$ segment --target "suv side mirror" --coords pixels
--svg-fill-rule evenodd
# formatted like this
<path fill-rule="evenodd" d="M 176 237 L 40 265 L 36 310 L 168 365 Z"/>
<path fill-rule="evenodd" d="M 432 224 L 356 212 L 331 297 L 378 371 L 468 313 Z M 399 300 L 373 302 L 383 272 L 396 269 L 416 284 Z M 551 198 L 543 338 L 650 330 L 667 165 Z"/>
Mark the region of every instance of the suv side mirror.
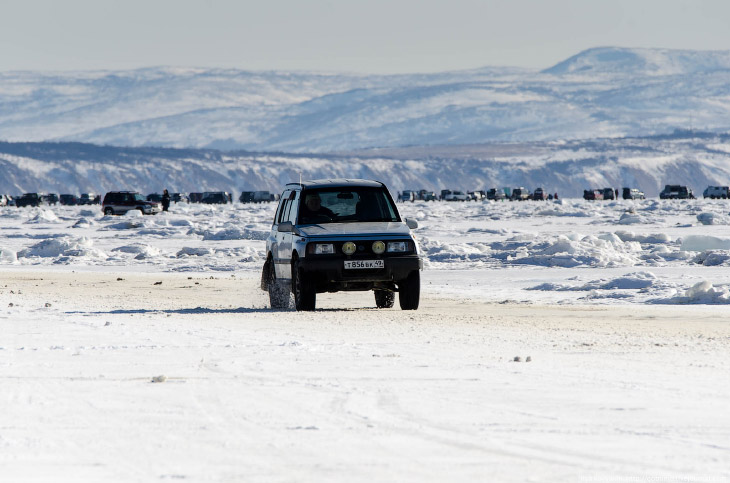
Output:
<path fill-rule="evenodd" d="M 292 232 L 293 230 L 293 226 L 292 222 L 288 221 L 284 222 L 279 223 L 277 230 L 279 232 Z"/>
<path fill-rule="evenodd" d="M 409 228 L 410 229 L 414 229 L 418 228 L 418 224 L 416 220 L 406 218 L 405 220 L 406 224 Z"/>

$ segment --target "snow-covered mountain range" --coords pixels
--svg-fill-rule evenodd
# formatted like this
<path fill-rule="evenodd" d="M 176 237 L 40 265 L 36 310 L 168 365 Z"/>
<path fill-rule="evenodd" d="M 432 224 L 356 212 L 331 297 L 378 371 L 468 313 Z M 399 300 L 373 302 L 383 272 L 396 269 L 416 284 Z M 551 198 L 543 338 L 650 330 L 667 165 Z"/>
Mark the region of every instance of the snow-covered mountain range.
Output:
<path fill-rule="evenodd" d="M 297 72 L 262 72 L 182 68 L 151 68 L 129 71 L 67 72 L 0 72 L 0 139 L 8 141 L 74 141 L 125 146 L 188 147 L 319 153 L 369 148 L 569 140 L 605 137 L 642 136 L 670 133 L 679 128 L 719 132 L 730 131 L 730 51 L 718 52 L 611 48 L 592 48 L 543 71 L 509 68 L 490 68 L 433 74 L 383 76 Z"/>

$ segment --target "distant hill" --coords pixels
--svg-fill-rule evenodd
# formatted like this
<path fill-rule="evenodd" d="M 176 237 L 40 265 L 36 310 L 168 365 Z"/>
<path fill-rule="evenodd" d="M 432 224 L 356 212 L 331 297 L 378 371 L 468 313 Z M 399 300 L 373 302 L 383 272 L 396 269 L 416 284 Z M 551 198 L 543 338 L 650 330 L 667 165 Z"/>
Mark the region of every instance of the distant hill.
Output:
<path fill-rule="evenodd" d="M 125 71 L 67 72 L 0 72 L 0 139 L 7 141 L 73 141 L 109 145 L 312 153 L 375 148 L 569 140 L 665 134 L 678 129 L 700 129 L 711 132 L 730 131 L 730 52 L 680 51 L 657 49 L 594 48 L 585 51 L 543 71 L 496 67 L 442 73 L 385 76 L 306 72 L 251 72 L 229 69 L 153 68 Z"/>
<path fill-rule="evenodd" d="M 394 192 L 406 189 L 427 189 L 438 191 L 446 188 L 467 190 L 523 186 L 531 190 L 539 186 L 565 197 L 580 197 L 584 189 L 612 187 L 639 187 L 649 196 L 657 196 L 664 184 L 687 184 L 699 194 L 708 185 L 730 185 L 730 134 L 683 131 L 660 136 L 612 139 L 608 138 L 563 142 L 501 143 L 453 146 L 421 146 L 319 154 L 258 153 L 241 151 L 228 152 L 208 149 L 124 148 L 76 143 L 0 143 L 0 194 L 17 194 L 37 191 L 78 194 L 84 192 L 103 193 L 110 190 L 130 189 L 145 193 L 160 192 L 166 188 L 173 192 L 228 191 L 237 196 L 243 190 L 266 190 L 279 193 L 285 183 L 300 179 L 335 178 L 339 177 L 376 179 L 385 182 Z"/>
<path fill-rule="evenodd" d="M 730 51 L 702 51 L 659 49 L 601 47 L 586 50 L 542 72 L 555 75 L 576 74 L 606 74 L 630 76 L 687 76 L 695 74 L 730 70 Z"/>

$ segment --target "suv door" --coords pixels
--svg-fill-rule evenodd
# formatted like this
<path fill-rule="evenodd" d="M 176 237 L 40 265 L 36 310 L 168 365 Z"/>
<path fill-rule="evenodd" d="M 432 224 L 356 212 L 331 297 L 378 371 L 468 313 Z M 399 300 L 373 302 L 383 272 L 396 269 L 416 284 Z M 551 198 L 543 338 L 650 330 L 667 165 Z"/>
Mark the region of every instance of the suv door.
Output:
<path fill-rule="evenodd" d="M 289 222 L 294 226 L 298 209 L 299 191 L 291 190 L 286 190 L 282 195 L 279 207 L 276 214 L 275 224 L 273 228 L 274 245 L 272 249 L 276 274 L 277 279 L 287 280 L 291 278 L 291 266 L 293 239 L 293 231 L 283 232 L 279 231 L 279 225 L 285 222 Z"/>

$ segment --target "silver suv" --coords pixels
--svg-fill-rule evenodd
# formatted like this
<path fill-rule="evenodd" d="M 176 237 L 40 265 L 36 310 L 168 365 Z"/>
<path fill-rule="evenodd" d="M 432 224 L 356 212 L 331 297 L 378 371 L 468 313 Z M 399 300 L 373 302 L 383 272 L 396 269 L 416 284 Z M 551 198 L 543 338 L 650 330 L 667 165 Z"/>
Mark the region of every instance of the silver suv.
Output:
<path fill-rule="evenodd" d="M 280 200 L 266 245 L 267 257 L 262 271 L 261 288 L 268 291 L 272 308 L 287 308 L 292 292 L 296 310 L 315 310 L 317 293 L 345 291 L 373 291 L 377 308 L 391 308 L 398 291 L 401 310 L 414 310 L 418 308 L 420 295 L 420 271 L 423 267 L 418 245 L 410 230 L 418 227 L 414 220 L 402 220 L 384 183 L 366 180 L 330 179 L 287 184 Z"/>
<path fill-rule="evenodd" d="M 147 201 L 140 193 L 129 191 L 114 191 L 106 193 L 102 205 L 102 210 L 105 215 L 122 215 L 131 210 L 138 210 L 144 214 L 158 214 L 161 210 L 161 204 L 157 202 Z"/>

